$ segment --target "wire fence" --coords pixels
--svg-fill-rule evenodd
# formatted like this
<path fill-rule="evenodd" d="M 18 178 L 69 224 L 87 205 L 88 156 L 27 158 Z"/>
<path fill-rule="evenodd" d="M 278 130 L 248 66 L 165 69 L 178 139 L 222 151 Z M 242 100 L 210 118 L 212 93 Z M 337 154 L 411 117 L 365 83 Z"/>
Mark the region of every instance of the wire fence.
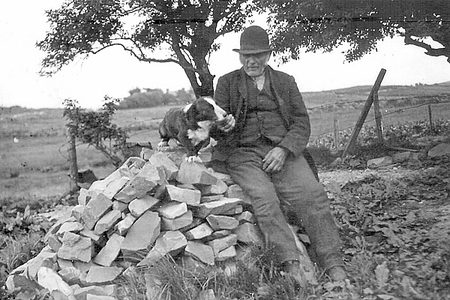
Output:
<path fill-rule="evenodd" d="M 362 104 L 359 109 L 355 108 L 344 108 L 336 106 L 326 105 L 314 108 L 310 113 L 311 124 L 312 130 L 310 140 L 310 144 L 317 145 L 326 144 L 331 147 L 340 149 L 349 137 L 361 112 Z M 450 100 L 441 101 L 432 103 L 423 103 L 407 106 L 395 107 L 389 104 L 381 102 L 382 127 L 397 126 L 404 124 L 411 124 L 415 122 L 426 122 L 431 129 L 434 123 L 441 120 L 450 121 Z M 364 123 L 364 128 L 374 127 L 376 118 L 372 106 Z"/>

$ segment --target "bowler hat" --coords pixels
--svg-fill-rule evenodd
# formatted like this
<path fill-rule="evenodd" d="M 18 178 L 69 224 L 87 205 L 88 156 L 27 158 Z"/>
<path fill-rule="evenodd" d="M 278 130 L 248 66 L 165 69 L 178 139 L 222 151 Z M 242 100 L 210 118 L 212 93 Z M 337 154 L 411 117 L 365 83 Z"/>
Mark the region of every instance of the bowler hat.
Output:
<path fill-rule="evenodd" d="M 269 40 L 267 32 L 262 28 L 258 26 L 254 25 L 246 28 L 242 33 L 240 39 L 240 49 L 232 49 L 241 54 L 256 54 L 273 51 L 269 46 Z"/>

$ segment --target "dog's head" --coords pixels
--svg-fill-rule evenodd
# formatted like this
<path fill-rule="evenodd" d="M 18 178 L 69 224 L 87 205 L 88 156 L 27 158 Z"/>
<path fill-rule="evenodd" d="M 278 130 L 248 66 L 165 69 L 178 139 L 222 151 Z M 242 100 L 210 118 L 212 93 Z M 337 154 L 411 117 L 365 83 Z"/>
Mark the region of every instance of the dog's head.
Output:
<path fill-rule="evenodd" d="M 183 110 L 186 115 L 188 120 L 197 122 L 206 121 L 218 121 L 223 119 L 226 113 L 223 109 L 216 104 L 212 98 L 208 97 L 201 97 L 196 99 L 193 103 L 186 105 Z"/>

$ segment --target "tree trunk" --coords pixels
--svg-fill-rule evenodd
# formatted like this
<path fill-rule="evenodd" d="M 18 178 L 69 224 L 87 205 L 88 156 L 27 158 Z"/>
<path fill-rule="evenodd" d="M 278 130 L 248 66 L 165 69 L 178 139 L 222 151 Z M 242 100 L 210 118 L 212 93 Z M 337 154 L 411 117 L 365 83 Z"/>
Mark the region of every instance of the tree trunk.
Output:
<path fill-rule="evenodd" d="M 79 188 L 77 182 L 78 176 L 78 172 L 77 159 L 76 150 L 75 135 L 72 134 L 70 129 L 68 126 L 66 130 L 66 134 L 68 149 L 68 160 L 70 173 L 69 174 L 70 181 L 69 182 L 69 193 L 73 193 L 77 191 L 78 191 Z"/>

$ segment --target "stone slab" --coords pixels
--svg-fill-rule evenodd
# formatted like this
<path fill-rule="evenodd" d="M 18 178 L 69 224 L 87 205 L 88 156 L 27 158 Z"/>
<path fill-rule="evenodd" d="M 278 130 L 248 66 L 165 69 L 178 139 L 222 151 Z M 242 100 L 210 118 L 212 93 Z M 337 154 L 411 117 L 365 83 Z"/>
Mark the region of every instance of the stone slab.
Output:
<path fill-rule="evenodd" d="M 179 217 L 178 217 L 174 219 L 170 219 L 163 217 L 161 219 L 161 226 L 162 230 L 177 230 L 183 228 L 187 226 L 193 222 L 193 215 L 191 210 L 188 210 L 188 211 Z"/>
<path fill-rule="evenodd" d="M 114 280 L 122 273 L 123 269 L 119 267 L 109 267 L 97 266 L 93 265 L 95 266 L 91 266 L 87 274 L 86 279 L 86 283 L 90 284 L 102 284 L 111 282 Z"/>
<path fill-rule="evenodd" d="M 213 249 L 209 246 L 202 243 L 197 242 L 193 241 L 188 241 L 187 245 L 185 249 L 185 253 L 192 256 L 202 262 L 209 265 L 214 265 L 214 256 Z"/>
<path fill-rule="evenodd" d="M 109 239 L 106 244 L 94 258 L 93 261 L 99 265 L 108 267 L 111 266 L 112 262 L 118 257 L 124 237 L 121 236 L 117 234 L 113 234 Z"/>
<path fill-rule="evenodd" d="M 166 255 L 176 253 L 183 249 L 187 245 L 187 241 L 185 236 L 179 231 L 167 231 L 160 236 L 156 241 L 154 246 L 142 261 L 138 263 L 138 266 L 152 265 Z"/>
<path fill-rule="evenodd" d="M 203 223 L 198 226 L 187 231 L 185 234 L 188 240 L 196 240 L 204 238 L 211 235 L 213 233 L 213 229 L 210 227 L 208 223 Z"/>
<path fill-rule="evenodd" d="M 209 242 L 208 243 L 208 244 L 213 250 L 215 256 L 217 256 L 221 251 L 234 245 L 237 243 L 238 237 L 236 234 L 231 234 L 231 235 L 218 239 L 213 240 Z"/>
<path fill-rule="evenodd" d="M 111 210 L 98 220 L 94 228 L 94 232 L 96 235 L 100 235 L 105 232 L 111 228 L 118 222 L 121 217 L 121 212 L 117 210 Z"/>
<path fill-rule="evenodd" d="M 201 192 L 198 190 L 188 189 L 182 188 L 172 185 L 166 185 L 166 189 L 169 200 L 172 201 L 183 202 L 189 205 L 193 206 L 197 206 L 200 204 Z"/>
<path fill-rule="evenodd" d="M 217 179 L 204 165 L 200 163 L 183 161 L 180 166 L 176 180 L 181 183 L 200 184 L 207 185 L 211 185 L 217 183 Z"/>
<path fill-rule="evenodd" d="M 100 193 L 96 197 L 92 198 L 86 206 L 81 216 L 81 218 L 86 228 L 90 230 L 94 228 L 96 222 L 109 210 L 112 205 L 112 201 L 104 195 Z"/>
<path fill-rule="evenodd" d="M 133 216 L 137 218 L 141 216 L 145 211 L 149 210 L 159 203 L 159 200 L 151 196 L 147 195 L 144 196 L 144 197 L 136 199 L 130 202 L 128 207 L 130 212 Z"/>
<path fill-rule="evenodd" d="M 59 258 L 70 260 L 76 260 L 84 262 L 88 262 L 91 260 L 93 251 L 93 244 L 91 239 L 86 237 L 81 236 L 70 232 L 66 232 L 61 240 L 62 244 L 60 248 L 57 253 Z"/>
<path fill-rule="evenodd" d="M 137 219 L 130 213 L 128 213 L 124 218 L 115 225 L 115 228 L 120 235 L 125 235 L 131 227 L 135 221 Z"/>
<path fill-rule="evenodd" d="M 242 203 L 242 200 L 241 200 L 237 198 L 222 198 L 224 199 L 212 202 L 208 202 L 200 204 L 198 209 L 196 213 L 198 217 L 202 218 L 206 218 L 208 215 L 213 214 L 219 215 L 234 209 Z"/>
<path fill-rule="evenodd" d="M 221 229 L 231 230 L 235 229 L 239 225 L 239 221 L 236 218 L 228 216 L 220 215 L 210 215 L 205 218 L 213 230 L 223 230 Z"/>
<path fill-rule="evenodd" d="M 121 245 L 121 250 L 132 251 L 136 251 L 145 249 L 154 243 L 154 242 L 160 233 L 160 218 L 157 212 L 147 211 L 138 219 L 134 223 L 129 230 L 126 236 Z"/>
<path fill-rule="evenodd" d="M 174 202 L 169 202 L 163 205 L 157 210 L 161 216 L 162 217 L 169 219 L 174 219 L 179 217 L 186 213 L 188 211 L 186 203 L 179 202 L 173 201 Z"/>

